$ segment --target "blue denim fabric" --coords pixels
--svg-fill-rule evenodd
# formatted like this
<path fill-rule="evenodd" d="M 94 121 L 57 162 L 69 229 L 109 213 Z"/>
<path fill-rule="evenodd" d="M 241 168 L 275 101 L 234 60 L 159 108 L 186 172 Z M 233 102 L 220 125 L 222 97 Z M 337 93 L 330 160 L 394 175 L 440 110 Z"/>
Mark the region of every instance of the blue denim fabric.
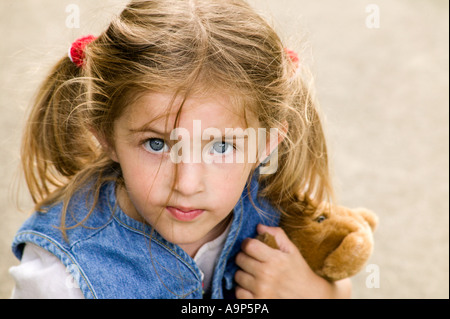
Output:
<path fill-rule="evenodd" d="M 45 249 L 59 258 L 74 278 L 86 298 L 109 298 L 114 299 L 141 298 L 203 298 L 200 270 L 192 258 L 179 247 L 167 241 L 149 226 L 128 217 L 116 204 L 115 183 L 109 182 L 102 187 L 98 202 L 92 214 L 80 226 L 67 230 L 68 242 L 64 239 L 59 228 L 61 215 L 62 203 L 52 206 L 47 213 L 34 213 L 22 226 L 15 237 L 12 246 L 14 254 L 20 261 L 25 243 L 33 243 Z M 279 214 L 268 202 L 257 196 L 258 188 L 256 173 L 250 183 L 250 197 L 246 187 L 234 209 L 232 222 L 229 233 L 215 269 L 212 285 L 211 298 L 221 298 L 233 296 L 235 286 L 234 275 L 238 267 L 234 261 L 243 240 L 256 235 L 256 224 L 261 223 L 271 226 L 278 226 Z M 71 201 L 67 218 L 67 225 L 74 225 L 86 216 L 91 206 L 86 200 L 86 195 L 90 193 L 87 188 L 78 192 Z M 254 208 L 250 198 L 254 203 L 263 213 Z"/>

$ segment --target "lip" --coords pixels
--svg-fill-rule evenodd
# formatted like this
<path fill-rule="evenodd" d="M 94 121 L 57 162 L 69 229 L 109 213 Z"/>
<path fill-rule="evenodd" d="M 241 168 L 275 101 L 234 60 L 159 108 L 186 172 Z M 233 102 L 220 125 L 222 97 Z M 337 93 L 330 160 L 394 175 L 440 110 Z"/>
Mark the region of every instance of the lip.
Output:
<path fill-rule="evenodd" d="M 203 214 L 204 210 L 198 209 L 188 209 L 169 206 L 165 208 L 174 218 L 180 221 L 192 221 L 198 217 L 202 214 Z"/>

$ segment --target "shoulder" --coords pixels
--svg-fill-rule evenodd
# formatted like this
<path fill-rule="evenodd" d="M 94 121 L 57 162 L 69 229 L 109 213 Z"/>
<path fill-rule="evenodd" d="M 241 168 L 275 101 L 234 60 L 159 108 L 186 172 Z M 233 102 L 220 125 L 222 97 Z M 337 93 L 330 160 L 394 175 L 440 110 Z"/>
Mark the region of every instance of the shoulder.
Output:
<path fill-rule="evenodd" d="M 115 183 L 107 183 L 101 187 L 98 198 L 94 198 L 92 188 L 88 186 L 76 192 L 70 201 L 64 214 L 64 202 L 59 202 L 45 208 L 45 212 L 35 212 L 25 222 L 18 231 L 13 241 L 13 251 L 17 258 L 21 259 L 25 243 L 32 243 L 58 255 L 56 252 L 65 251 L 69 251 L 72 245 L 79 241 L 91 236 L 93 232 L 99 231 L 111 221 L 112 213 L 112 209 L 110 203 L 110 197 L 114 195 Z M 62 226 L 66 228 L 66 236 L 63 235 Z"/>
<path fill-rule="evenodd" d="M 84 297 L 81 291 L 76 284 L 71 274 L 57 257 L 45 250 L 33 244 L 26 244 L 23 253 L 21 263 L 17 266 L 11 267 L 9 271 L 15 282 L 15 287 L 13 292 L 11 298 L 16 299 L 83 299 Z"/>

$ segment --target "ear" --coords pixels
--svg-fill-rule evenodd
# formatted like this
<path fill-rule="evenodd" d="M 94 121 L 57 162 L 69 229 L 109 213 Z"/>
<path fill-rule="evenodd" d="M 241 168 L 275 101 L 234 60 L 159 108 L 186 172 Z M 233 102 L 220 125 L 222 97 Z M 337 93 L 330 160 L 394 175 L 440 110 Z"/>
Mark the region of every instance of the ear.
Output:
<path fill-rule="evenodd" d="M 98 142 L 105 153 L 115 162 L 119 163 L 119 160 L 116 152 L 113 145 L 110 144 L 107 139 L 103 134 L 92 128 L 89 130 Z"/>
<path fill-rule="evenodd" d="M 278 147 L 279 144 L 284 140 L 287 135 L 288 130 L 289 126 L 287 122 L 288 121 L 283 121 L 282 126 L 274 129 L 271 129 L 270 132 L 269 136 L 266 141 L 265 150 L 264 148 L 265 153 L 260 156 L 261 162 L 265 162 L 270 156 Z"/>
<path fill-rule="evenodd" d="M 287 134 L 288 130 L 288 124 L 285 120 L 280 128 L 271 128 L 270 131 L 269 137 L 265 137 L 266 140 L 261 142 L 265 143 L 264 147 L 258 154 L 258 159 L 259 173 L 262 175 L 268 175 L 272 174 L 276 172 L 278 168 L 278 148 L 279 144 L 283 141 Z"/>

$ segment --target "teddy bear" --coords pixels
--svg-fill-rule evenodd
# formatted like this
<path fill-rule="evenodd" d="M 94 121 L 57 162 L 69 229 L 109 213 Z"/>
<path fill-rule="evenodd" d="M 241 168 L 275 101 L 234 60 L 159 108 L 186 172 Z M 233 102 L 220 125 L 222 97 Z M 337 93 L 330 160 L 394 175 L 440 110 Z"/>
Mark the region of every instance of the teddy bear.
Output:
<path fill-rule="evenodd" d="M 305 197 L 296 204 L 295 208 L 289 211 L 289 215 L 281 217 L 280 226 L 299 250 L 306 261 L 313 271 L 320 276 L 330 281 L 335 281 L 352 276 L 359 272 L 372 253 L 373 247 L 373 233 L 378 223 L 378 217 L 371 211 L 364 208 L 351 209 L 341 206 L 335 206 L 325 203 L 318 204 Z M 257 238 L 273 248 L 279 249 L 275 239 L 270 234 L 266 233 L 257 237 Z"/>

